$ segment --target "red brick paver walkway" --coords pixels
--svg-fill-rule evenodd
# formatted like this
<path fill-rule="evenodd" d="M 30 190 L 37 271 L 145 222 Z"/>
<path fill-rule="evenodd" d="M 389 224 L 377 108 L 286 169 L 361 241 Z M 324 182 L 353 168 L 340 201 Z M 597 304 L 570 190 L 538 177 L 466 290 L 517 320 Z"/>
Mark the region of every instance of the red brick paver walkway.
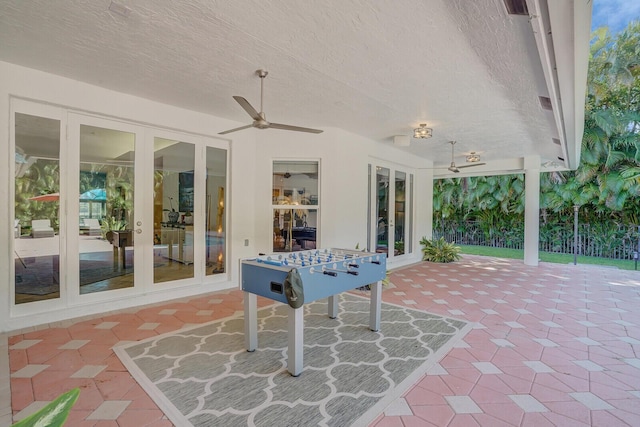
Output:
<path fill-rule="evenodd" d="M 450 264 L 420 263 L 391 273 L 392 286 L 384 288 L 382 300 L 465 320 L 475 323 L 475 328 L 403 396 L 388 407 L 373 424 L 377 427 L 400 426 L 640 426 L 640 272 L 585 266 L 542 264 L 538 267 L 523 266 L 522 261 L 470 256 L 465 256 L 462 261 Z M 171 426 L 170 422 L 128 373 L 111 349 L 115 344 L 136 340 L 228 316 L 242 309 L 242 293 L 233 290 L 72 322 L 48 326 L 8 337 L 12 414 L 17 421 L 70 388 L 81 387 L 81 393 L 69 419 L 68 426 Z"/>

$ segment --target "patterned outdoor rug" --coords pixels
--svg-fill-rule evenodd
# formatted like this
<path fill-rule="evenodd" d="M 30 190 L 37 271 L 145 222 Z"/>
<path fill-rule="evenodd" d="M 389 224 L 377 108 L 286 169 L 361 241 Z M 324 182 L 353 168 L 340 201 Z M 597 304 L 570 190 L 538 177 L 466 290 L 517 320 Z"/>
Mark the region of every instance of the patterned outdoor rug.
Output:
<path fill-rule="evenodd" d="M 373 332 L 368 329 L 369 299 L 342 293 L 338 319 L 329 319 L 326 301 L 305 305 L 304 370 L 299 377 L 291 377 L 286 368 L 287 342 L 287 317 L 285 305 L 278 303 L 259 310 L 258 349 L 251 354 L 245 350 L 242 316 L 237 316 L 123 345 L 114 349 L 126 367 L 174 424 L 180 426 L 335 426 L 366 425 L 377 417 L 385 407 L 409 388 L 431 366 L 440 360 L 452 346 L 470 330 L 472 325 L 461 321 L 386 303 L 382 303 L 381 332 Z"/>

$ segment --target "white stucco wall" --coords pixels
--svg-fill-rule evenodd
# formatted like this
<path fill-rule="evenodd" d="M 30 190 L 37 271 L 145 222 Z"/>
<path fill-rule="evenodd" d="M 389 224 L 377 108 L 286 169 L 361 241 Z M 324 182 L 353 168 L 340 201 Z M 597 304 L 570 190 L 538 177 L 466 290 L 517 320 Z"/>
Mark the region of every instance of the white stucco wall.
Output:
<path fill-rule="evenodd" d="M 431 234 L 432 173 L 417 169 L 424 166 L 424 161 L 396 150 L 391 143 L 379 143 L 336 129 L 325 129 L 324 133 L 317 135 L 269 130 L 262 131 L 251 129 L 227 135 L 230 141 L 230 184 L 227 191 L 229 211 L 228 236 L 230 244 L 227 258 L 230 281 L 215 284 L 215 289 L 238 287 L 238 260 L 262 252 L 270 252 L 272 243 L 271 204 L 271 167 L 273 159 L 319 159 L 321 164 L 319 238 L 323 247 L 353 247 L 366 241 L 367 165 L 372 157 L 402 165 L 415 175 L 415 188 L 414 257 L 405 259 L 404 264 L 419 260 L 420 252 L 417 243 L 421 236 Z M 0 197 L 4 202 L 0 208 L 0 238 L 9 244 L 0 245 L 0 331 L 7 331 L 74 317 L 212 291 L 213 287 L 202 284 L 109 301 L 108 306 L 104 302 L 58 307 L 45 313 L 34 303 L 31 315 L 17 317 L 11 314 L 10 288 L 14 285 L 11 275 L 13 231 L 10 197 L 12 181 L 9 171 L 13 161 L 10 143 L 10 98 L 16 97 L 158 128 L 164 128 L 221 139 L 216 133 L 242 124 L 116 92 L 31 69 L 0 62 L 0 159 Z M 250 245 L 243 246 L 247 238 Z"/>

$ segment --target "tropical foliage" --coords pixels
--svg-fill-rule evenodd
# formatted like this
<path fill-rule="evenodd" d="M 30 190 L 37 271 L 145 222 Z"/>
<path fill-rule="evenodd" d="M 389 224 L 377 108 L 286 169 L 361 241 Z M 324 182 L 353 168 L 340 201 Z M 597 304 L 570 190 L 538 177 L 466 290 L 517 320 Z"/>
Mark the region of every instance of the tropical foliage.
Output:
<path fill-rule="evenodd" d="M 640 22 L 634 22 L 614 37 L 604 28 L 596 30 L 592 35 L 586 99 L 585 124 L 580 166 L 576 171 L 545 173 L 541 175 L 540 223 L 541 233 L 551 239 L 573 222 L 574 206 L 579 206 L 579 222 L 591 224 L 590 230 L 597 233 L 606 244 L 616 244 L 609 238 L 640 224 L 640 117 Z M 523 239 L 524 175 L 501 176 L 445 179 L 434 182 L 434 230 L 462 228 L 470 221 L 478 222 L 486 240 L 503 247 L 505 241 Z"/>
<path fill-rule="evenodd" d="M 38 159 L 22 174 L 16 177 L 15 200 L 15 218 L 19 220 L 23 227 L 30 225 L 32 219 L 49 219 L 53 228 L 58 229 L 59 225 L 58 213 L 59 205 L 56 197 L 48 201 L 41 201 L 33 200 L 32 198 L 51 194 L 57 195 L 59 191 L 59 165 L 57 160 Z"/>
<path fill-rule="evenodd" d="M 443 237 L 430 240 L 425 237 L 423 237 L 420 242 L 422 246 L 423 260 L 428 261 L 442 263 L 447 263 L 457 261 L 461 258 L 460 254 L 461 248 L 452 243 L 447 242 Z"/>
<path fill-rule="evenodd" d="M 61 395 L 51 402 L 33 414 L 21 420 L 13 425 L 13 427 L 60 427 L 64 425 L 67 418 L 72 407 L 78 398 L 80 391 L 78 387 Z"/>
<path fill-rule="evenodd" d="M 38 159 L 16 178 L 15 197 L 15 216 L 20 222 L 24 228 L 30 224 L 32 219 L 49 219 L 54 229 L 59 230 L 59 199 L 60 179 L 59 164 L 58 160 Z M 97 189 L 105 189 L 107 200 L 106 199 L 107 219 L 112 217 L 117 221 L 127 223 L 133 204 L 133 184 L 134 174 L 133 167 L 104 165 L 92 165 L 90 171 L 81 171 L 80 176 L 80 194 Z M 33 199 L 44 195 L 53 195 L 50 199 L 42 201 Z"/>

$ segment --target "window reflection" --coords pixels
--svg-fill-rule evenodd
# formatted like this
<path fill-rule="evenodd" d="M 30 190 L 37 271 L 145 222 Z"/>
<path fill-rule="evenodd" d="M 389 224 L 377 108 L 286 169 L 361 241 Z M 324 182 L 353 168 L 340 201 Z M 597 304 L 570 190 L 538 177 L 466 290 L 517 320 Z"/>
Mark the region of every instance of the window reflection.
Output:
<path fill-rule="evenodd" d="M 210 275 L 224 273 L 225 269 L 226 256 L 225 251 L 225 242 L 226 224 L 225 220 L 226 196 L 226 150 L 211 147 L 207 147 L 206 152 L 206 216 L 205 220 L 206 274 Z"/>
<path fill-rule="evenodd" d="M 154 283 L 158 283 L 194 277 L 194 234 L 193 229 L 195 148 L 194 144 L 155 137 L 154 143 Z"/>
<path fill-rule="evenodd" d="M 376 206 L 377 216 L 377 229 L 376 252 L 385 253 L 389 254 L 388 244 L 389 226 L 389 214 L 388 210 L 389 200 L 389 188 L 390 170 L 387 168 L 377 167 L 376 176 L 376 180 L 377 202 Z"/>
<path fill-rule="evenodd" d="M 80 167 L 78 195 L 80 199 L 78 225 L 76 231 L 79 235 L 79 274 L 80 294 L 86 294 L 124 288 L 134 287 L 134 246 L 133 233 L 135 173 L 134 167 L 135 153 L 135 134 L 117 130 L 86 125 L 80 125 Z"/>
<path fill-rule="evenodd" d="M 405 244 L 404 240 L 405 232 L 405 217 L 406 201 L 405 197 L 406 189 L 406 173 L 397 171 L 395 173 L 395 218 L 394 241 L 394 255 L 403 255 L 405 252 Z"/>
<path fill-rule="evenodd" d="M 272 188 L 273 218 L 273 251 L 297 251 L 316 248 L 317 240 L 318 209 L 319 205 L 318 166 L 318 161 L 274 161 L 273 166 Z"/>
<path fill-rule="evenodd" d="M 60 284 L 59 198 L 60 194 L 59 179 L 60 124 L 58 120 L 16 113 L 15 118 L 15 204 L 14 217 L 15 303 L 18 304 L 60 297 Z"/>

